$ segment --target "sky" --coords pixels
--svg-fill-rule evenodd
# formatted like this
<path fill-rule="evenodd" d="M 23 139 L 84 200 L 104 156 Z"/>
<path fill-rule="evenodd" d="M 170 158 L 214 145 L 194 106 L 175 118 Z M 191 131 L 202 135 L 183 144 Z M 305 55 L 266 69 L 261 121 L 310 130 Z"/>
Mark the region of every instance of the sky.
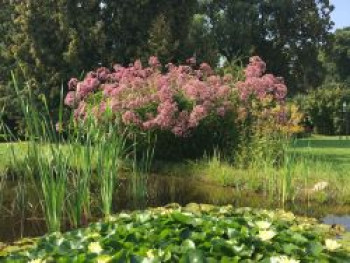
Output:
<path fill-rule="evenodd" d="M 332 20 L 333 20 L 335 24 L 334 26 L 334 30 L 340 28 L 347 27 L 345 26 L 350 26 L 350 0 L 330 0 L 331 4 L 333 4 L 335 6 L 335 10 L 331 13 Z"/>

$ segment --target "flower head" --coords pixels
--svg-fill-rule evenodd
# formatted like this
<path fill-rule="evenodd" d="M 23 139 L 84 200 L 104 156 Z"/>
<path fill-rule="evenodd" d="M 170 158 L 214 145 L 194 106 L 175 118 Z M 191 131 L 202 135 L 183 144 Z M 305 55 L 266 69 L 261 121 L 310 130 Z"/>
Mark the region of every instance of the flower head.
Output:
<path fill-rule="evenodd" d="M 45 263 L 46 261 L 46 260 L 38 258 L 36 259 L 30 260 L 29 263 Z"/>
<path fill-rule="evenodd" d="M 271 224 L 271 222 L 265 221 L 259 221 L 255 222 L 255 223 L 259 229 L 265 230 L 269 228 L 270 228 Z"/>
<path fill-rule="evenodd" d="M 286 256 L 274 256 L 270 258 L 270 263 L 298 263 L 301 261 L 297 260 L 293 259 L 294 258 L 289 258 Z"/>
<path fill-rule="evenodd" d="M 68 88 L 71 90 L 75 90 L 77 86 L 78 82 L 79 81 L 75 78 L 71 78 L 68 83 Z"/>
<path fill-rule="evenodd" d="M 157 57 L 156 56 L 152 56 L 150 57 L 148 62 L 151 67 L 159 67 L 160 65 L 160 63 Z"/>
<path fill-rule="evenodd" d="M 272 239 L 272 238 L 276 236 L 276 232 L 271 230 L 260 230 L 258 236 L 262 241 L 268 241 Z"/>
<path fill-rule="evenodd" d="M 103 250 L 103 249 L 100 244 L 99 242 L 91 242 L 88 247 L 88 251 L 91 253 L 100 254 Z"/>
<path fill-rule="evenodd" d="M 339 244 L 336 240 L 330 239 L 326 239 L 325 242 L 326 249 L 330 251 L 333 251 L 338 249 L 341 248 L 341 244 Z"/>

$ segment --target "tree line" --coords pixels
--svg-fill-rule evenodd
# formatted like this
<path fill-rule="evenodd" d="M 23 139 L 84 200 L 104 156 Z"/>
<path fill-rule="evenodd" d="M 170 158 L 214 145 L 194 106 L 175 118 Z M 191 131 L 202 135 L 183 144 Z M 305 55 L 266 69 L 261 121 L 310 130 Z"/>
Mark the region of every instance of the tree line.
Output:
<path fill-rule="evenodd" d="M 285 0 L 271 1 L 249 0 L 68 0 L 1 0 L 0 8 L 0 106 L 8 123 L 15 125 L 21 119 L 11 78 L 12 71 L 20 82 L 29 86 L 37 99 L 43 94 L 48 98 L 53 111 L 57 108 L 61 86 L 66 90 L 66 83 L 71 76 L 79 76 L 99 66 L 111 67 L 115 63 L 126 65 L 138 58 L 145 62 L 150 55 L 157 55 L 161 62 L 180 63 L 195 55 L 198 63 L 205 61 L 214 66 L 235 63 L 246 63 L 249 56 L 259 55 L 268 63 L 270 72 L 284 77 L 292 94 L 318 87 L 326 79 L 346 80 L 349 76 L 349 41 L 350 29 L 339 30 L 334 35 L 331 31 L 333 24 L 330 15 L 334 8 L 328 0 Z"/>

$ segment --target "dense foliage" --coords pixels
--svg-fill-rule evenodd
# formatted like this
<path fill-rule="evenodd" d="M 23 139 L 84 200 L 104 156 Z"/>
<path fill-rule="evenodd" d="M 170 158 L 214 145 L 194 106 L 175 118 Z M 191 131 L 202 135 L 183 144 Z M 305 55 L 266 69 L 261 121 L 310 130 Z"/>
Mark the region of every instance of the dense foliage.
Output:
<path fill-rule="evenodd" d="M 330 43 L 330 29 L 332 25 L 330 17 L 333 7 L 328 0 L 309 0 L 305 1 L 291 0 L 270 1 L 250 0 L 240 0 L 236 1 L 226 0 L 218 1 L 200 1 L 202 13 L 208 17 L 210 28 L 219 49 L 219 54 L 232 61 L 238 54 L 246 58 L 253 54 L 261 54 L 262 58 L 270 65 L 270 70 L 275 74 L 284 76 L 292 93 L 316 86 L 322 82 L 323 77 L 321 64 L 318 60 L 318 52 Z"/>
<path fill-rule="evenodd" d="M 345 113 L 350 111 L 349 107 L 350 99 L 350 90 L 342 85 L 335 83 L 331 83 L 323 86 L 316 90 L 311 91 L 306 95 L 296 97 L 294 101 L 296 102 L 310 119 L 316 133 L 329 135 L 344 134 L 345 130 L 346 118 L 350 118 Z M 342 106 L 345 102 L 346 107 Z"/>
<path fill-rule="evenodd" d="M 4 262 L 142 262 L 266 262 L 270 263 L 281 262 L 346 262 L 350 258 L 340 243 L 330 237 L 330 227 L 317 224 L 315 220 L 304 218 L 299 218 L 290 213 L 281 211 L 277 212 L 262 210 L 255 210 L 247 208 L 235 209 L 231 206 L 217 207 L 209 205 L 202 205 L 190 204 L 183 209 L 174 203 L 167 208 L 158 208 L 141 211 L 136 211 L 129 214 L 123 213 L 110 217 L 108 221 L 91 224 L 88 228 L 75 230 L 64 234 L 55 233 L 41 238 L 23 248 L 19 247 L 9 247 L 0 254 Z"/>
<path fill-rule="evenodd" d="M 267 124 L 276 124 L 270 132 L 279 133 L 281 127 L 289 128 L 298 124 L 288 116 L 285 101 L 287 90 L 282 78 L 278 78 L 271 74 L 265 74 L 266 64 L 258 57 L 252 57 L 249 64 L 245 70 L 245 78 L 238 82 L 229 74 L 224 76 L 216 75 L 208 64 L 202 62 L 198 67 L 194 58 L 188 60 L 189 64 L 176 66 L 170 63 L 166 65 L 166 71 L 162 73 L 162 66 L 156 57 L 150 57 L 148 67 L 143 68 L 139 60 L 129 67 L 115 66 L 113 72 L 106 68 L 101 68 L 87 74 L 83 80 L 79 81 L 75 78 L 71 79 L 69 83 L 70 90 L 65 99 L 65 104 L 73 108 L 75 117 L 78 122 L 83 122 L 91 117 L 101 123 L 118 123 L 137 135 L 147 132 L 154 133 L 160 144 L 156 152 L 166 148 L 160 156 L 165 157 L 166 151 L 172 158 L 195 157 L 201 157 L 205 152 L 210 153 L 216 148 L 224 153 L 233 153 L 241 138 L 239 131 L 242 123 L 248 129 L 256 130 L 254 125 L 263 126 Z M 174 147 L 169 150 L 172 144 Z"/>
<path fill-rule="evenodd" d="M 78 1 L 74 0 L 46 1 L 13 1 L 5 0 L 0 2 L 0 32 L 2 37 L 0 41 L 0 104 L 1 110 L 5 104 L 6 121 L 12 128 L 21 118 L 11 83 L 10 71 L 14 70 L 19 82 L 28 84 L 33 90 L 33 94 L 39 98 L 44 93 L 50 100 L 50 110 L 54 113 L 58 106 L 60 89 L 72 75 L 78 76 L 100 65 L 111 67 L 113 62 L 118 62 L 124 66 L 138 58 L 145 63 L 149 56 L 158 56 L 161 62 L 183 63 L 189 56 L 195 56 L 198 62 L 208 62 L 215 67 L 219 61 L 221 65 L 226 59 L 228 63 L 237 62 L 237 58 L 247 62 L 249 56 L 260 54 L 269 65 L 269 71 L 274 74 L 284 76 L 292 94 L 299 90 L 303 90 L 319 85 L 325 75 L 318 57 L 319 51 L 327 51 L 330 43 L 329 38 L 331 26 L 330 14 L 333 9 L 328 0 L 291 1 L 291 0 L 262 2 L 257 0 L 243 1 L 185 1 L 181 0 L 173 1 L 136 0 L 130 1 Z M 347 44 L 342 35 L 336 45 Z M 344 48 L 338 49 L 337 54 L 343 54 Z M 337 56 L 339 61 L 343 61 L 342 56 Z"/>
<path fill-rule="evenodd" d="M 60 1 L 1 1 L 0 6 L 1 37 L 0 44 L 0 92 L 2 99 L 0 106 L 6 105 L 10 121 L 19 115 L 12 110 L 15 106 L 8 85 L 11 81 L 11 69 L 15 72 L 18 81 L 28 84 L 36 96 L 43 94 L 50 100 L 50 108 L 54 111 L 58 106 L 60 90 L 72 75 L 79 75 L 100 65 L 111 66 L 112 62 L 117 61 L 123 64 L 127 64 L 138 57 L 145 58 L 150 55 L 169 56 L 176 61 L 189 56 L 185 47 L 186 37 L 196 1 L 152 1 L 101 1 L 97 0 L 87 1 L 64 0 Z M 163 41 L 165 34 L 173 46 L 164 45 L 167 50 L 161 51 L 153 48 Z M 158 32 L 156 29 L 162 21 L 161 17 L 166 17 L 165 27 L 167 34 L 162 31 Z M 15 116 L 10 116 L 12 111 Z"/>
<path fill-rule="evenodd" d="M 335 81 L 349 85 L 350 83 L 350 26 L 345 28 L 336 30 L 333 37 L 333 45 L 329 52 L 328 51 L 325 55 L 324 61 L 325 61 L 328 78 L 333 81 Z"/>

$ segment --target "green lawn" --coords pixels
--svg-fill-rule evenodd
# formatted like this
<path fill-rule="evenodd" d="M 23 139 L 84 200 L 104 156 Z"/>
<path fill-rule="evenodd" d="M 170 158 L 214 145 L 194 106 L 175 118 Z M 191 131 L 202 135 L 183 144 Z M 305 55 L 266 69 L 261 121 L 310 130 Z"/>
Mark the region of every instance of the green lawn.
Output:
<path fill-rule="evenodd" d="M 344 136 L 343 137 L 335 136 L 311 136 L 313 137 L 302 139 L 298 139 L 292 147 L 292 151 L 298 153 L 306 158 L 310 157 L 319 158 L 325 162 L 331 165 L 338 165 L 342 167 L 350 167 L 350 137 L 346 140 Z M 13 153 L 19 158 L 25 151 L 28 143 L 23 142 L 21 143 L 0 143 L 0 171 L 2 171 L 10 164 Z"/>
<path fill-rule="evenodd" d="M 5 171 L 7 167 L 11 164 L 11 160 L 14 154 L 17 158 L 22 158 L 24 154 L 27 149 L 27 143 L 23 142 L 20 143 L 0 143 L 0 174 Z"/>
<path fill-rule="evenodd" d="M 321 160 L 327 165 L 340 168 L 350 168 L 350 139 L 346 139 L 343 135 L 342 137 L 336 136 L 313 136 L 309 138 L 301 139 L 297 140 L 292 150 L 293 151 L 302 155 L 306 158 L 311 157 Z"/>

